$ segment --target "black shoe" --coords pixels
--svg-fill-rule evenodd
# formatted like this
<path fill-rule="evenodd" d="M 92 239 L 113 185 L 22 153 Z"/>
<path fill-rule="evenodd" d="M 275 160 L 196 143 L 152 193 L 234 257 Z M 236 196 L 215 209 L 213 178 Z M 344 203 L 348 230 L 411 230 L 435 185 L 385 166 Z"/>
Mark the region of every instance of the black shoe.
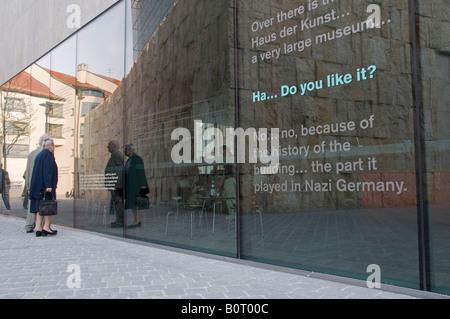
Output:
<path fill-rule="evenodd" d="M 56 230 L 54 230 L 50 228 L 51 231 L 56 234 L 57 233 L 59 232 Z"/>
<path fill-rule="evenodd" d="M 36 237 L 41 237 L 42 236 L 42 232 L 40 231 L 36 231 Z"/>
<path fill-rule="evenodd" d="M 57 234 L 54 232 L 49 232 L 44 229 L 42 231 L 42 236 L 48 236 L 46 235 L 52 236 Z"/>
<path fill-rule="evenodd" d="M 111 224 L 111 228 L 120 228 L 124 227 L 123 223 L 117 223 L 115 222 Z"/>
<path fill-rule="evenodd" d="M 33 228 L 32 230 L 26 230 L 26 233 L 33 233 L 34 232 Z"/>
<path fill-rule="evenodd" d="M 138 224 L 129 225 L 128 228 L 130 229 L 134 228 L 138 228 L 142 226 L 142 223 L 140 222 L 136 223 Z"/>

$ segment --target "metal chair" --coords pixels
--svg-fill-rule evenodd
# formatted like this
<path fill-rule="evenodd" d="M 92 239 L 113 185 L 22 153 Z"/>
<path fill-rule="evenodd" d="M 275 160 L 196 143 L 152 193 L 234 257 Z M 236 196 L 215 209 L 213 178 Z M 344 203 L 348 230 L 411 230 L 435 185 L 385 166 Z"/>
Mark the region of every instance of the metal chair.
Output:
<path fill-rule="evenodd" d="M 166 220 L 166 225 L 165 236 L 167 239 L 168 230 L 169 218 L 171 214 L 174 214 L 175 216 L 175 231 L 176 233 L 177 221 L 179 214 L 179 208 L 180 204 L 179 201 L 183 198 L 181 197 L 173 197 L 173 198 L 176 202 L 176 209 L 177 210 L 173 211 L 172 210 L 167 213 Z M 189 209 L 190 215 L 190 237 L 192 241 L 193 235 L 193 217 L 194 211 L 190 210 Z"/>
<path fill-rule="evenodd" d="M 262 214 L 260 210 L 256 210 L 254 213 L 254 224 L 255 234 L 256 232 L 256 227 L 257 229 L 256 222 L 256 215 L 259 214 L 260 219 L 261 235 L 263 239 L 264 236 L 263 227 Z"/>

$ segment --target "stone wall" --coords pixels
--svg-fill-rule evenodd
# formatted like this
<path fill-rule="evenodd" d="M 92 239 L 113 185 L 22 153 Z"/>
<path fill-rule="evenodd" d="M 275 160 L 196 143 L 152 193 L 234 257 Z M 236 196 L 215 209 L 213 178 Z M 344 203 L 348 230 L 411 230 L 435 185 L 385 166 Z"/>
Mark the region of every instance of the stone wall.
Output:
<path fill-rule="evenodd" d="M 417 18 L 418 26 L 417 31 L 420 45 L 419 50 L 421 71 L 419 80 L 420 106 L 423 111 L 422 123 L 424 130 L 423 134 L 426 176 L 425 180 L 426 200 L 430 203 L 448 203 L 450 190 L 449 176 L 450 172 L 450 151 L 448 145 L 450 138 L 450 125 L 447 119 L 450 118 L 450 96 L 449 92 L 450 80 L 450 35 L 448 31 L 450 27 L 448 12 L 450 12 L 450 2 L 443 0 L 436 1 L 419 1 Z"/>
<path fill-rule="evenodd" d="M 108 101 L 94 110 L 89 116 L 91 142 L 87 146 L 89 159 L 86 174 L 102 173 L 110 154 L 106 152 L 107 142 L 111 139 L 116 139 L 123 145 L 133 142 L 137 153 L 144 159 L 151 192 L 151 202 L 156 203 L 173 203 L 172 197 L 180 195 L 180 188 L 191 189 L 197 178 L 198 169 L 194 167 L 176 166 L 171 159 L 171 150 L 175 143 L 171 139 L 171 133 L 176 128 L 181 127 L 193 130 L 195 119 L 220 125 L 234 125 L 234 91 L 232 86 L 233 72 L 232 65 L 233 29 L 232 8 L 229 1 L 219 1 L 191 0 L 178 1 L 152 37 L 121 86 Z M 120 99 L 123 93 L 126 100 Z"/>
<path fill-rule="evenodd" d="M 325 6 L 321 0 L 315 10 L 308 10 L 308 1 L 272 1 L 261 3 L 254 1 L 240 1 L 239 8 L 241 19 L 239 45 L 241 49 L 239 78 L 241 86 L 240 118 L 242 126 L 278 127 L 283 130 L 294 129 L 298 134 L 298 138 L 281 139 L 281 146 L 307 145 L 312 146 L 329 141 L 350 142 L 352 151 L 334 154 L 322 153 L 308 159 L 297 156 L 285 157 L 281 165 L 295 165 L 296 169 L 307 172 L 293 176 L 282 174 L 277 175 L 277 183 L 292 182 L 304 185 L 305 181 L 335 184 L 336 180 L 342 178 L 350 182 L 365 181 L 369 177 L 377 182 L 388 176 L 403 179 L 409 190 L 393 200 L 391 194 L 354 192 L 324 191 L 279 192 L 275 194 L 252 194 L 252 185 L 255 181 L 272 183 L 266 176 L 254 176 L 250 165 L 246 168 L 245 197 L 253 196 L 256 203 L 272 203 L 275 210 L 281 212 L 329 208 L 336 209 L 357 208 L 363 206 L 409 206 L 415 203 L 415 186 L 411 179 L 415 172 L 414 149 L 414 120 L 412 88 L 411 47 L 409 29 L 409 1 L 376 1 L 381 9 L 381 18 L 385 23 L 382 27 L 363 31 L 322 43 L 313 43 L 318 35 L 356 24 L 368 18 L 367 8 L 373 1 L 358 1 L 331 1 Z M 281 85 L 297 85 L 326 78 L 330 74 L 353 74 L 356 69 L 371 65 L 377 66 L 374 79 L 308 92 L 304 95 L 298 94 L 259 103 L 253 103 L 252 96 L 256 90 L 280 95 Z M 375 128 L 368 130 L 360 130 L 331 135 L 300 137 L 301 126 L 309 127 L 319 125 L 352 121 L 358 122 L 371 116 L 375 115 Z M 356 170 L 343 174 L 311 172 L 311 160 L 330 163 L 334 167 L 337 162 L 365 159 L 376 156 L 378 163 L 377 175 Z M 252 61 L 252 57 L 281 48 L 286 44 L 308 39 L 312 39 L 312 45 L 299 52 L 283 54 L 277 59 Z M 254 32 L 251 25 L 256 21 L 261 22 L 276 16 L 278 12 L 293 10 L 304 4 L 305 13 L 281 23 L 273 22 L 272 26 Z M 334 21 L 300 31 L 303 20 L 312 21 L 333 11 L 343 17 Z M 254 46 L 251 41 L 257 36 L 262 37 L 272 32 L 277 35 L 277 39 L 261 46 Z M 280 33 L 283 28 L 298 26 L 295 36 L 281 38 Z"/>
<path fill-rule="evenodd" d="M 309 1 L 238 1 L 238 51 L 234 51 L 233 1 L 190 0 L 177 2 L 151 39 L 118 91 L 103 105 L 97 108 L 89 117 L 90 139 L 86 172 L 102 172 L 109 156 L 105 148 L 108 140 L 117 138 L 122 144 L 133 143 L 144 160 L 151 189 L 151 201 L 169 203 L 175 195 L 187 198 L 193 186 L 206 180 L 196 166 L 174 165 L 169 154 L 175 143 L 170 137 L 173 130 L 180 127 L 193 131 L 194 119 L 220 127 L 235 126 L 235 107 L 234 68 L 237 61 L 239 93 L 239 128 L 277 128 L 297 131 L 297 137 L 280 139 L 280 146 L 315 145 L 334 141 L 351 143 L 351 151 L 334 153 L 324 152 L 308 158 L 293 156 L 281 158 L 281 166 L 293 165 L 301 173 L 266 176 L 254 174 L 254 164 L 241 164 L 242 209 L 245 213 L 258 207 L 270 212 L 285 212 L 322 209 L 350 209 L 364 207 L 414 206 L 416 202 L 414 137 L 415 123 L 409 0 L 379 1 L 383 26 L 311 46 L 299 52 L 281 54 L 276 60 L 252 62 L 254 56 L 282 47 L 288 39 L 279 39 L 258 47 L 252 47 L 252 38 L 266 34 L 251 31 L 253 21 L 262 22 L 280 12 L 307 5 Z M 440 139 L 448 139 L 447 123 L 441 121 L 442 116 L 448 119 L 448 97 L 437 89 L 437 83 L 448 88 L 448 78 L 439 80 L 439 62 L 448 50 L 448 17 L 442 14 L 449 8 L 445 0 L 420 4 L 419 15 L 422 73 L 422 103 L 425 108 L 426 132 L 430 137 L 440 133 Z M 368 16 L 366 9 L 373 1 L 330 1 L 308 13 L 270 27 L 270 31 L 279 34 L 285 26 L 301 25 L 304 18 L 312 19 L 328 14 L 334 10 L 345 15 L 342 19 L 297 33 L 290 41 L 299 41 L 365 21 Z M 255 183 L 296 183 L 304 185 L 305 181 L 334 184 L 339 179 L 352 182 L 397 180 L 405 183 L 404 193 L 341 191 L 287 191 L 272 193 L 254 192 Z M 281 85 L 296 85 L 325 78 L 332 73 L 347 74 L 374 64 L 377 68 L 374 78 L 333 88 L 328 88 L 256 103 L 251 99 L 256 91 L 279 94 Z M 330 135 L 300 136 L 301 127 L 353 121 L 357 123 L 374 116 L 374 128 Z M 311 161 L 315 160 L 335 166 L 338 162 L 355 161 L 376 156 L 377 171 L 355 170 L 339 174 L 311 172 Z M 439 173 L 434 173 L 430 184 L 439 185 Z M 448 163 L 439 163 L 441 170 L 449 170 Z M 434 101 L 438 99 L 442 102 L 437 107 Z"/>

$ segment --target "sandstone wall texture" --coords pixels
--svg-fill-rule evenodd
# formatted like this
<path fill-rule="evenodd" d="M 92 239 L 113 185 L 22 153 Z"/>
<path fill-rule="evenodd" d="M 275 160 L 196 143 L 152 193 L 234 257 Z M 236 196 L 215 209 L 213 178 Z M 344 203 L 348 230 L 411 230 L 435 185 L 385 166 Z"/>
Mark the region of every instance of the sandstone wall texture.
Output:
<path fill-rule="evenodd" d="M 117 139 L 123 146 L 131 142 L 135 145 L 137 154 L 143 157 L 151 190 L 151 200 L 155 203 L 171 203 L 173 197 L 179 195 L 181 186 L 190 190 L 198 177 L 198 169 L 194 167 L 176 166 L 171 159 L 171 150 L 175 143 L 171 139 L 171 132 L 179 126 L 193 131 L 195 119 L 218 125 L 234 125 L 234 115 L 233 62 L 233 14 L 232 1 L 199 1 L 178 1 L 152 37 L 120 88 L 114 94 L 111 99 L 95 109 L 89 116 L 91 138 L 86 147 L 92 160 L 86 168 L 86 174 L 92 174 L 103 171 L 109 156 L 105 149 L 109 139 Z M 92 192 L 89 196 L 100 196 Z"/>
<path fill-rule="evenodd" d="M 105 149 L 109 139 L 118 139 L 122 145 L 133 143 L 145 162 L 153 203 L 168 202 L 175 196 L 189 197 L 194 186 L 207 182 L 207 177 L 201 174 L 196 166 L 174 164 L 170 156 L 172 148 L 176 142 L 171 140 L 171 132 L 178 126 L 194 130 L 194 119 L 217 127 L 276 128 L 295 131 L 298 135 L 280 140 L 280 147 L 311 146 L 329 142 L 350 143 L 352 150 L 340 152 L 323 152 L 305 157 L 295 155 L 281 157 L 281 166 L 295 166 L 296 174 L 281 173 L 270 176 L 254 174 L 254 164 L 239 165 L 243 213 L 259 208 L 272 212 L 370 207 L 412 206 L 416 204 L 415 104 L 419 105 L 423 118 L 423 128 L 427 158 L 429 192 L 435 201 L 445 201 L 449 183 L 439 182 L 447 177 L 450 165 L 442 152 L 449 153 L 441 141 L 449 140 L 448 108 L 449 62 L 448 1 L 420 1 L 416 19 L 420 48 L 419 52 L 420 98 L 415 99 L 410 0 L 376 1 L 381 9 L 380 18 L 384 23 L 381 28 L 368 29 L 321 43 L 315 43 L 301 51 L 281 53 L 277 58 L 261 60 L 260 54 L 283 48 L 287 44 L 309 39 L 315 42 L 317 36 L 335 32 L 348 26 L 356 26 L 370 16 L 366 8 L 375 1 L 319 1 L 317 8 L 255 32 L 251 30 L 253 22 L 261 22 L 303 5 L 307 8 L 310 1 L 237 1 L 237 31 L 235 35 L 233 1 L 188 0 L 178 1 L 153 36 L 121 86 L 108 101 L 94 110 L 89 117 L 89 137 L 86 173 L 102 172 L 109 156 Z M 403 181 L 405 190 L 400 194 L 385 192 L 287 190 L 271 194 L 253 191 L 256 183 L 297 183 L 303 186 L 306 181 L 335 184 L 340 179 L 356 183 L 367 181 Z M 356 69 L 377 66 L 373 79 L 282 97 L 280 89 L 284 85 L 297 85 L 326 78 L 332 74 L 355 74 Z M 374 127 L 335 134 L 300 136 L 302 127 L 353 121 L 357 123 L 372 116 L 374 120 Z M 339 174 L 332 172 L 315 173 L 311 171 L 311 162 L 329 163 L 334 167 L 340 162 L 364 160 L 366 166 L 369 156 L 377 160 L 377 170 L 355 169 Z M 333 13 L 340 15 L 339 19 L 300 30 L 303 20 L 313 20 Z M 252 39 L 270 34 L 277 33 L 277 39 L 259 46 L 252 45 Z M 254 103 L 253 95 L 259 91 L 278 97 Z M 297 33 L 285 38 L 279 37 L 283 28 L 298 26 Z M 235 123 L 236 109 L 239 121 Z M 236 92 L 235 74 L 238 80 Z"/>

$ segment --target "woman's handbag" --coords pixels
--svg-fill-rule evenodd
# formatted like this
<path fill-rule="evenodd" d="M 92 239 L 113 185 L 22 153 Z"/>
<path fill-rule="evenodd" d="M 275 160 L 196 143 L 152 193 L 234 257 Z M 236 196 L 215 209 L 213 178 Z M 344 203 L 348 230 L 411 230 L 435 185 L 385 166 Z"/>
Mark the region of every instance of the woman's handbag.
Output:
<path fill-rule="evenodd" d="M 144 210 L 149 209 L 150 205 L 149 204 L 149 198 L 146 196 L 137 196 L 136 199 L 136 206 L 137 210 Z"/>
<path fill-rule="evenodd" d="M 42 216 L 50 216 L 57 215 L 58 202 L 55 198 L 54 196 L 49 200 L 45 199 L 45 195 L 44 194 L 44 199 L 39 202 L 39 214 Z"/>

